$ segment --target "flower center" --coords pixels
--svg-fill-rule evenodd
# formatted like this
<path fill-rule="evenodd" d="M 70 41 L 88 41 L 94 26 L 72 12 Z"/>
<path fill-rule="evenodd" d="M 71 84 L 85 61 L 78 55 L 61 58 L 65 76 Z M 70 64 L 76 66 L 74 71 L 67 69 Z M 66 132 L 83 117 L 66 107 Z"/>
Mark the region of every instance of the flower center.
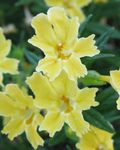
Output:
<path fill-rule="evenodd" d="M 71 112 L 73 109 L 72 105 L 71 107 L 70 99 L 68 97 L 62 96 L 61 100 L 62 100 L 64 107 L 64 112 L 67 113 Z"/>
<path fill-rule="evenodd" d="M 104 145 L 102 144 L 100 144 L 97 148 L 96 150 L 106 150 Z"/>
<path fill-rule="evenodd" d="M 67 50 L 66 52 L 64 49 L 64 44 L 60 43 L 57 45 L 57 52 L 58 58 L 59 58 L 63 60 L 69 59 L 69 58 L 71 55 L 71 51 Z"/>

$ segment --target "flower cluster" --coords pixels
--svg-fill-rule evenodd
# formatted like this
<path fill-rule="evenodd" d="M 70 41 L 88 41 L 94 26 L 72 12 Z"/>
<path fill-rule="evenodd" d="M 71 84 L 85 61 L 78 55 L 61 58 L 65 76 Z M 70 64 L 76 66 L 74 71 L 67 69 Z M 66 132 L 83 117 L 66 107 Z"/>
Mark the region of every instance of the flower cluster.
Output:
<path fill-rule="evenodd" d="M 32 26 L 35 30 L 35 35 L 28 42 L 42 50 L 45 56 L 45 57 L 39 61 L 35 71 L 31 76 L 26 78 L 26 83 L 29 87 L 33 93 L 34 97 L 25 92 L 22 91 L 17 84 L 10 84 L 6 85 L 4 90 L 0 94 L 0 115 L 8 119 L 4 126 L 2 133 L 7 134 L 9 139 L 13 140 L 16 137 L 24 132 L 26 133 L 27 138 L 32 145 L 36 149 L 40 145 L 44 145 L 44 141 L 37 130 L 41 131 L 46 130 L 49 134 L 52 138 L 56 132 L 61 130 L 65 122 L 80 139 L 80 141 L 77 145 L 77 148 L 83 150 L 104 150 L 113 150 L 112 135 L 104 131 L 91 126 L 84 118 L 82 112 L 98 105 L 99 104 L 95 99 L 98 89 L 94 87 L 90 87 L 78 88 L 77 78 L 87 76 L 87 67 L 82 63 L 81 58 L 84 57 L 92 57 L 99 54 L 99 50 L 98 50 L 94 39 L 95 35 L 91 35 L 87 37 L 78 38 L 78 32 L 80 24 L 79 19 L 83 21 L 84 16 L 80 8 L 88 4 L 91 0 L 77 0 L 68 2 L 67 0 L 62 0 L 58 1 L 52 0 L 46 0 L 46 3 L 52 6 L 57 5 L 65 7 L 51 7 L 46 14 L 41 13 L 34 17 L 32 21 Z M 10 50 L 11 42 L 8 40 L 6 40 L 3 34 L 2 29 L 0 29 L 0 80 L 2 84 L 2 73 L 17 73 L 18 60 L 14 59 L 8 58 L 6 57 Z M 120 95 L 120 81 L 119 79 L 120 71 L 111 71 L 111 77 L 108 78 L 110 82 L 116 90 Z M 120 98 L 118 101 L 118 108 L 120 108 Z M 40 112 L 45 111 L 44 115 Z M 91 137 L 94 142 L 91 143 Z M 66 7 L 67 11 L 64 9 Z M 68 17 L 73 16 L 75 17 Z"/>

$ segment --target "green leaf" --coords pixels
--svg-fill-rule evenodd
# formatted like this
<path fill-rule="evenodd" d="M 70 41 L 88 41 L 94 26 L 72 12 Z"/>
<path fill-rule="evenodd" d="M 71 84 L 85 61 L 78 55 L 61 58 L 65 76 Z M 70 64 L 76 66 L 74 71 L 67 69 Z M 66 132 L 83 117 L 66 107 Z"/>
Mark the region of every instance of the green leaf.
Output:
<path fill-rule="evenodd" d="M 90 21 L 92 17 L 91 13 L 86 19 L 80 26 L 79 30 L 79 34 L 81 37 L 81 35 L 85 29 L 89 21 Z"/>
<path fill-rule="evenodd" d="M 109 132 L 112 133 L 114 133 L 114 129 L 110 123 L 110 122 L 107 121 L 104 117 L 105 116 L 103 116 L 96 110 L 92 108 L 91 109 L 83 112 L 84 119 L 92 125 L 93 125 L 99 128 Z"/>
<path fill-rule="evenodd" d="M 109 25 L 104 25 L 100 23 L 94 22 L 89 22 L 86 27 L 87 29 L 93 33 L 99 34 L 103 34 L 107 31 L 111 29 L 113 27 L 107 26 Z M 110 36 L 110 38 L 120 39 L 120 31 L 119 31 L 116 29 L 115 28 Z"/>
<path fill-rule="evenodd" d="M 31 52 L 26 49 L 25 51 L 25 55 L 29 62 L 35 65 L 37 64 L 40 59 L 38 56 Z"/>
<path fill-rule="evenodd" d="M 83 83 L 81 84 L 84 84 L 86 86 L 92 86 L 90 85 L 95 86 L 101 86 L 106 84 L 106 82 L 105 82 L 100 79 L 101 77 L 101 76 L 98 72 L 94 71 L 88 71 L 88 73 L 84 78 L 80 78 L 79 81 Z"/>
<path fill-rule="evenodd" d="M 107 42 L 114 30 L 114 28 L 111 28 L 109 29 L 97 39 L 96 44 L 97 45 L 99 49 L 107 43 Z"/>

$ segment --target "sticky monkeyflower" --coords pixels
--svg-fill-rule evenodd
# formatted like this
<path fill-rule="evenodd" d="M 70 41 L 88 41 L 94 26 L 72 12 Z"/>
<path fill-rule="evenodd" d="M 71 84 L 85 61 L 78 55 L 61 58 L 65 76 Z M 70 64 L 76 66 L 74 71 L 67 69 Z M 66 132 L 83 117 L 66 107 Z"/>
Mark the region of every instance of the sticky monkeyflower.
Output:
<path fill-rule="evenodd" d="M 80 140 L 81 141 L 77 144 L 77 148 L 81 150 L 114 150 L 113 145 L 112 134 L 111 134 L 107 132 L 102 130 L 95 127 L 90 127 L 90 130 L 85 134 L 84 134 Z"/>
<path fill-rule="evenodd" d="M 92 1 L 90 0 L 58 0 L 60 1 L 56 0 L 45 0 L 46 4 L 49 6 L 60 6 L 66 9 L 67 13 L 70 17 L 76 16 L 79 17 L 79 21 L 81 22 L 85 20 L 85 16 L 83 12 L 82 8 L 88 5 L 90 5 L 88 4 Z"/>
<path fill-rule="evenodd" d="M 87 123 L 84 119 L 82 115 L 82 111 L 88 109 L 92 106 L 97 106 L 98 104 L 99 103 L 95 101 L 95 96 L 98 89 L 96 88 L 90 88 L 78 89 L 77 84 L 77 83 L 72 80 L 69 80 L 67 74 L 63 71 L 55 80 L 51 81 L 45 76 L 41 74 L 36 72 L 32 76 L 27 78 L 27 84 L 29 85 L 33 92 L 35 96 L 36 106 L 41 109 L 46 109 L 47 113 L 42 123 L 41 122 L 40 130 L 47 130 L 51 137 L 58 131 L 60 131 L 64 124 L 65 123 L 67 123 L 73 131 L 75 131 L 77 135 L 81 136 L 83 134 L 89 129 L 89 123 Z"/>
<path fill-rule="evenodd" d="M 32 145 L 35 149 L 39 146 L 37 145 L 43 145 L 43 141 L 42 139 L 37 132 L 37 129 L 38 127 L 41 123 L 43 119 L 42 115 L 40 114 L 38 109 L 35 107 L 33 98 L 22 91 L 21 90 L 16 84 L 9 84 L 5 87 L 5 91 L 4 92 L 0 92 L 0 115 L 4 117 L 5 119 L 8 118 L 9 118 L 5 124 L 5 125 L 2 131 L 3 134 L 7 134 L 9 139 L 12 140 L 24 132 L 26 133 L 27 138 Z"/>
<path fill-rule="evenodd" d="M 72 18 L 68 18 L 64 9 L 59 7 L 54 7 L 49 9 L 47 15 L 46 15 L 42 13 L 33 18 L 32 22 L 32 26 L 35 30 L 36 35 L 33 36 L 29 41 L 31 44 L 39 48 L 44 52 L 45 56 L 45 58 L 39 61 L 37 68 L 36 66 L 36 71 L 38 72 L 43 71 L 43 73 L 47 75 L 50 79 L 50 80 L 54 80 L 60 73 L 60 72 L 64 70 L 69 76 L 70 79 L 74 80 L 78 77 L 82 77 L 87 74 L 87 70 L 85 65 L 82 64 L 80 58 L 87 56 L 91 57 L 99 53 L 99 51 L 95 45 L 94 36 L 94 35 L 89 36 L 85 38 L 77 38 L 78 34 L 79 24 L 78 20 L 76 17 Z"/>
<path fill-rule="evenodd" d="M 11 42 L 10 40 L 6 40 L 6 39 L 3 33 L 3 31 L 0 27 L 0 84 L 2 84 L 3 78 L 3 73 L 17 74 L 18 73 L 18 69 L 17 71 L 19 61 L 17 59 L 11 58 L 7 58 L 8 53 L 9 54 L 11 47 Z"/>
<path fill-rule="evenodd" d="M 117 107 L 120 111 L 120 70 L 113 70 L 115 71 L 110 71 L 110 76 L 101 76 L 101 78 L 102 80 L 107 82 L 111 84 L 114 89 L 118 92 L 119 96 L 119 97 L 117 101 Z"/>

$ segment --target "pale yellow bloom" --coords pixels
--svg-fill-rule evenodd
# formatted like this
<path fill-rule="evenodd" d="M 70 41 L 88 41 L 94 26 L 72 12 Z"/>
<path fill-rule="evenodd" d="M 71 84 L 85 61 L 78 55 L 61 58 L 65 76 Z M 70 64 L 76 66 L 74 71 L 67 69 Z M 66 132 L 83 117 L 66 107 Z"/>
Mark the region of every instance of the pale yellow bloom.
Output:
<path fill-rule="evenodd" d="M 33 36 L 28 42 L 39 48 L 44 52 L 45 56 L 45 58 L 39 61 L 39 63 L 36 69 L 37 72 L 43 71 L 51 80 L 55 79 L 60 73 L 63 70 L 68 74 L 70 79 L 74 80 L 78 77 L 82 77 L 87 74 L 87 70 L 85 64 L 84 66 L 79 58 L 81 58 L 87 56 L 91 57 L 99 53 L 96 46 L 95 47 L 94 35 L 89 36 L 85 38 L 77 38 L 78 35 L 79 23 L 78 19 L 76 17 L 72 18 L 68 18 L 64 9 L 59 7 L 54 7 L 49 9 L 47 15 L 46 15 L 42 13 L 33 18 L 32 22 L 32 26 L 35 30 L 36 35 Z"/>
<path fill-rule="evenodd" d="M 120 111 L 120 70 L 113 70 L 115 71 L 110 71 L 110 76 L 101 76 L 101 78 L 102 80 L 107 82 L 111 84 L 114 89 L 118 92 L 119 96 L 119 97 L 117 101 L 117 107 Z"/>
<path fill-rule="evenodd" d="M 88 5 L 90 5 L 88 4 L 92 1 L 90 0 L 45 0 L 46 4 L 49 6 L 60 6 L 66 9 L 67 13 L 70 17 L 76 16 L 79 17 L 79 21 L 81 22 L 85 20 L 85 16 L 83 12 L 82 8 Z"/>
<path fill-rule="evenodd" d="M 90 109 L 91 106 L 97 106 L 98 104 L 99 103 L 95 101 L 95 96 L 98 89 L 96 88 L 90 88 L 78 89 L 77 84 L 77 83 L 71 80 L 69 80 L 67 74 L 63 71 L 54 81 L 50 81 L 47 77 L 39 73 L 33 73 L 33 75 L 27 79 L 27 84 L 29 85 L 33 92 L 35 96 L 36 106 L 42 109 L 46 109 L 47 113 L 40 127 L 40 130 L 47 130 L 51 137 L 52 136 L 58 131 L 62 128 L 65 122 L 70 126 L 72 130 L 76 132 L 76 134 L 80 136 L 87 131 L 89 127 L 89 123 L 87 123 L 84 119 L 82 115 L 82 111 L 85 110 Z"/>
<path fill-rule="evenodd" d="M 105 3 L 109 1 L 107 0 L 93 0 L 94 2 L 99 3 Z"/>
<path fill-rule="evenodd" d="M 112 134 L 111 134 L 107 132 L 102 130 L 95 127 L 90 127 L 90 131 L 88 133 L 84 134 L 80 140 L 81 141 L 77 144 L 77 148 L 80 150 L 114 150 L 113 145 Z"/>
<path fill-rule="evenodd" d="M 3 73 L 17 74 L 18 73 L 18 69 L 17 71 L 19 61 L 17 59 L 11 58 L 7 58 L 8 53 L 9 54 L 11 46 L 11 42 L 10 40 L 6 40 L 6 39 L 1 28 L 0 29 L 0 84 L 2 84 L 3 77 L 2 76 Z"/>
<path fill-rule="evenodd" d="M 7 134 L 9 139 L 12 140 L 16 137 L 24 132 L 26 133 L 27 138 L 32 145 L 35 149 L 39 146 L 37 145 L 43 145 L 43 141 L 42 139 L 37 132 L 38 125 L 39 127 L 41 123 L 41 122 L 43 119 L 43 118 L 40 114 L 38 109 L 34 106 L 34 101 L 32 97 L 28 95 L 21 91 L 19 87 L 15 84 L 8 84 L 5 89 L 5 92 L 0 92 L 0 115 L 6 118 L 9 118 L 2 131 L 2 133 Z"/>

